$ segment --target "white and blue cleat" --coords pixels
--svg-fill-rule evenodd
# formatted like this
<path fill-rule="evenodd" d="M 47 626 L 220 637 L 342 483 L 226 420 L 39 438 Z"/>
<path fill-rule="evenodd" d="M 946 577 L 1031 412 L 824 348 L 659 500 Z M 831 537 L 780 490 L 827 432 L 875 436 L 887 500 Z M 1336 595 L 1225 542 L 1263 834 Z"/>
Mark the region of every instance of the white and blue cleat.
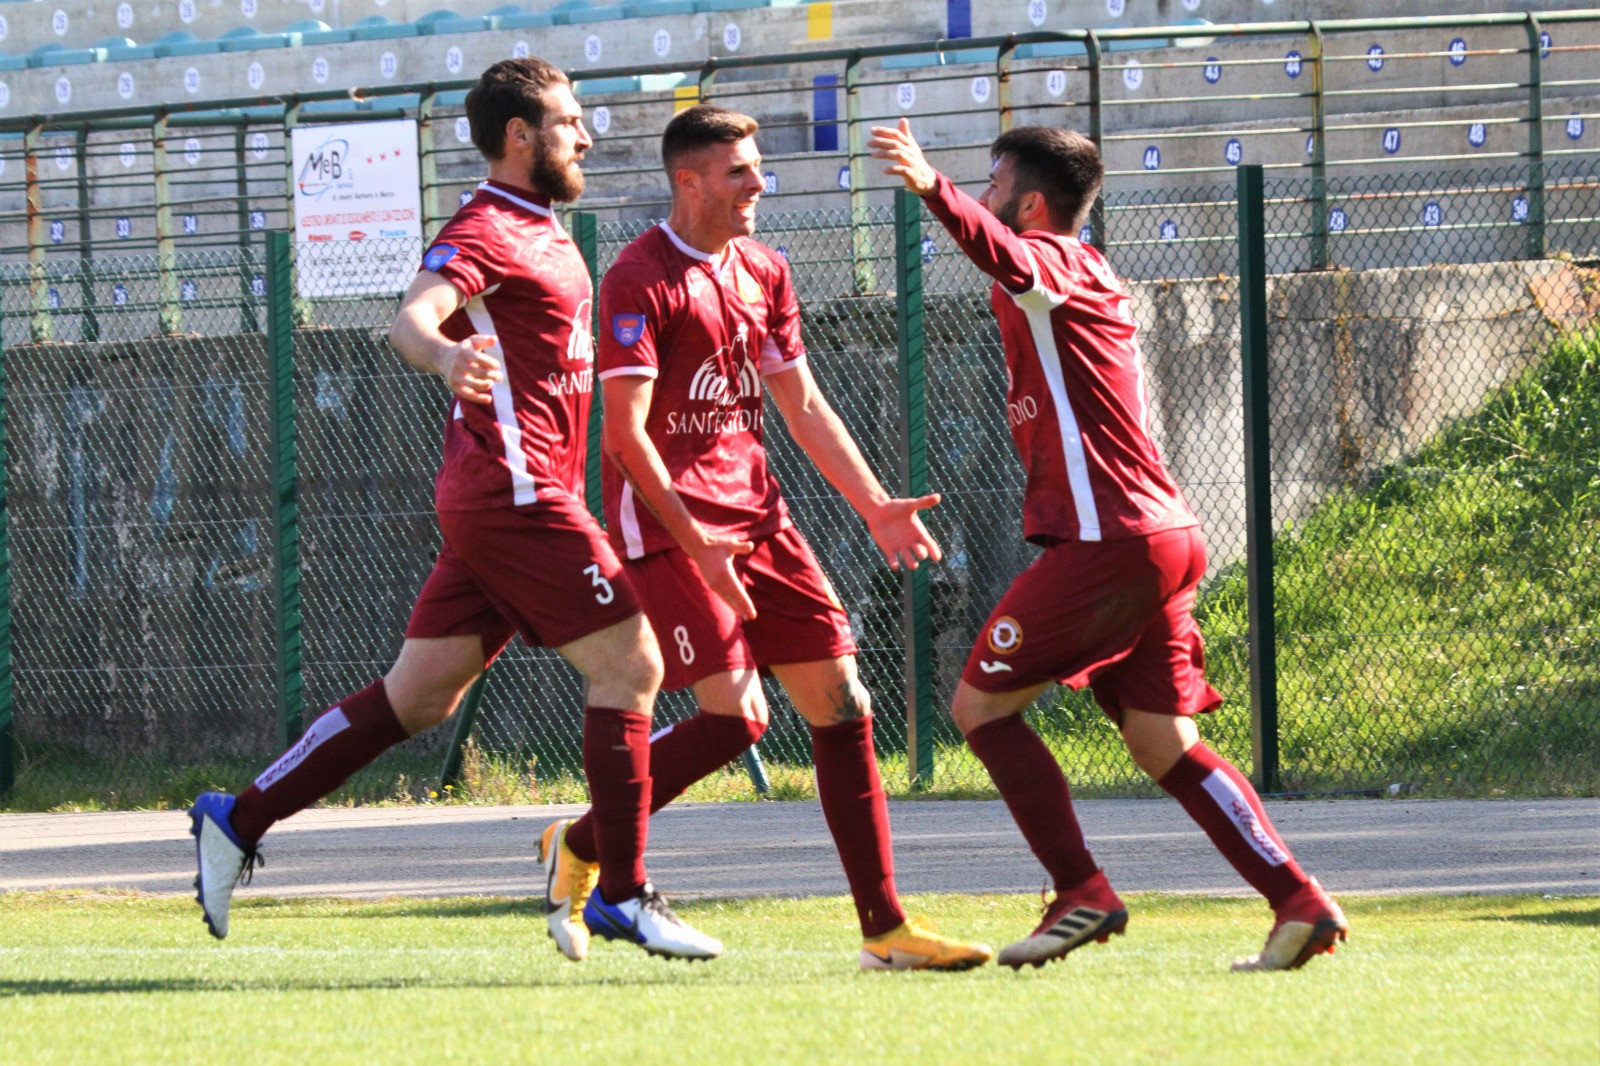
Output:
<path fill-rule="evenodd" d="M 583 909 L 583 921 L 591 933 L 606 939 L 621 940 L 636 944 L 652 955 L 689 960 L 707 960 L 719 956 L 723 950 L 721 942 L 691 927 L 673 912 L 665 899 L 647 882 L 636 897 L 614 904 L 605 902 L 598 887 L 591 893 Z"/>
<path fill-rule="evenodd" d="M 261 860 L 255 848 L 242 843 L 230 823 L 236 797 L 228 793 L 206 792 L 199 795 L 190 810 L 191 833 L 196 839 L 197 876 L 195 880 L 196 898 L 201 907 L 209 932 L 219 940 L 227 936 L 231 900 L 235 886 L 241 882 L 248 883 Z"/>

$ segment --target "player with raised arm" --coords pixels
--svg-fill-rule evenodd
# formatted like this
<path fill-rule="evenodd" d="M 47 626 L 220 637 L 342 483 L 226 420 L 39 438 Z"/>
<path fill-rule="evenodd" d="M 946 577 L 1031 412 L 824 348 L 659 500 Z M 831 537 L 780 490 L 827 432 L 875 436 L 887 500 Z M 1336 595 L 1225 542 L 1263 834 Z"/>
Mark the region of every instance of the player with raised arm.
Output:
<path fill-rule="evenodd" d="M 761 737 L 769 719 L 759 671 L 771 670 L 811 729 L 818 796 L 846 872 L 865 940 L 858 959 L 864 969 L 962 969 L 982 964 L 993 955 L 987 945 L 959 943 L 908 922 L 896 895 L 886 798 L 877 772 L 868 694 L 858 677 L 849 621 L 806 541 L 791 522 L 763 446 L 762 393 L 769 393 L 797 443 L 861 516 L 891 567 L 939 558 L 939 548 L 917 516 L 939 498 L 894 499 L 884 490 L 814 381 L 801 341 L 798 304 L 785 258 L 749 237 L 764 184 L 753 118 L 704 104 L 675 115 L 663 135 L 662 156 L 672 189 L 671 215 L 625 248 L 601 284 L 599 376 L 605 394 L 604 491 L 607 526 L 666 654 L 666 688 L 691 687 L 700 712 L 656 736 L 651 746 L 652 812 L 730 761 Z M 556 822 L 543 835 L 552 935 L 568 954 L 581 958 L 583 931 L 559 916 L 610 861 L 598 853 L 594 811 L 573 823 Z"/>
<path fill-rule="evenodd" d="M 1348 925 L 1338 905 L 1301 869 L 1270 822 L 1250 781 L 1202 741 L 1191 716 L 1216 709 L 1223 701 L 1203 678 L 1202 638 L 1192 616 L 1196 588 L 1207 564 L 1197 521 L 1164 465 L 1149 432 L 1145 384 L 1130 296 L 1099 252 L 1076 238 L 1103 181 L 1103 169 L 1094 143 L 1072 131 L 1042 127 L 1013 128 L 993 142 L 991 182 L 976 202 L 929 165 L 904 119 L 896 127 L 873 127 L 869 147 L 940 220 L 974 263 L 996 280 L 991 296 L 1005 353 L 1011 432 L 1027 473 L 1023 505 L 1024 536 L 1045 551 L 1014 580 L 988 619 L 969 657 L 952 704 L 953 718 L 986 768 L 1057 891 L 1034 934 L 1001 950 L 1002 965 L 1040 964 L 1124 930 L 1129 914 L 1087 849 L 1061 768 L 1020 713 L 1053 683 L 1087 687 L 1120 731 L 1135 762 L 1181 804 L 1246 881 L 1266 897 L 1277 918 L 1261 953 L 1235 961 L 1234 969 L 1293 969 L 1347 937 Z"/>
<path fill-rule="evenodd" d="M 653 703 L 662 677 L 661 653 L 609 543 L 583 504 L 586 429 L 593 383 L 592 288 L 585 262 L 552 213 L 551 203 L 575 200 L 584 188 L 579 162 L 591 142 L 565 74 L 541 59 L 501 61 L 485 71 L 465 100 L 473 141 L 488 161 L 488 178 L 432 242 L 397 314 L 389 340 L 408 363 L 444 378 L 452 393 L 434 499 L 445 542 L 414 606 L 398 658 L 386 675 L 313 720 L 303 737 L 237 796 L 205 792 L 190 811 L 199 867 L 198 898 L 213 936 L 226 937 L 233 885 L 257 863 L 257 843 L 269 827 L 328 794 L 391 746 L 450 717 L 468 687 L 518 631 L 527 643 L 557 648 L 588 680 L 582 749 L 603 873 L 593 899 L 613 918 L 613 931 L 656 955 L 714 958 L 722 945 L 679 920 L 647 880 L 644 861 L 650 789 L 648 740 Z"/>

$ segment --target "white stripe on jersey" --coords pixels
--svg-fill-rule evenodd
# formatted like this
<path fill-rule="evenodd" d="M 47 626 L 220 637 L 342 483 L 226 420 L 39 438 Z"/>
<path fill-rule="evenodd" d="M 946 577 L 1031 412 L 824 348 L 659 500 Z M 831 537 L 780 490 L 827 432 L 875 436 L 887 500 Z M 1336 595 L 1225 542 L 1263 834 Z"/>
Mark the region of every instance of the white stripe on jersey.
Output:
<path fill-rule="evenodd" d="M 644 554 L 644 546 L 632 484 L 624 477 L 620 500 L 619 521 L 623 535 L 626 557 L 632 559 L 642 558 Z"/>
<path fill-rule="evenodd" d="M 485 181 L 476 186 L 479 191 L 489 192 L 499 196 L 539 216 L 552 217 L 552 211 L 548 208 L 515 195 L 506 190 L 494 186 Z"/>
<path fill-rule="evenodd" d="M 1079 539 L 1086 541 L 1102 540 L 1102 531 L 1089 477 L 1088 463 L 1078 423 L 1066 390 L 1061 356 L 1056 344 L 1050 313 L 1067 301 L 1067 296 L 1045 289 L 1030 249 L 1023 245 L 1034 273 L 1033 285 L 1027 292 L 1009 295 L 1026 315 L 1040 364 L 1053 400 L 1063 449 L 1065 465 L 1079 528 Z"/>
<path fill-rule="evenodd" d="M 496 342 L 486 350 L 498 359 L 504 372 L 500 381 L 493 385 L 492 393 L 495 418 L 503 441 L 504 457 L 511 474 L 514 505 L 519 506 L 536 502 L 538 498 L 535 482 L 528 469 L 527 457 L 522 448 L 522 432 L 518 423 L 505 358 L 493 320 L 481 296 L 475 296 L 466 304 L 465 309 L 476 333 L 496 337 Z"/>

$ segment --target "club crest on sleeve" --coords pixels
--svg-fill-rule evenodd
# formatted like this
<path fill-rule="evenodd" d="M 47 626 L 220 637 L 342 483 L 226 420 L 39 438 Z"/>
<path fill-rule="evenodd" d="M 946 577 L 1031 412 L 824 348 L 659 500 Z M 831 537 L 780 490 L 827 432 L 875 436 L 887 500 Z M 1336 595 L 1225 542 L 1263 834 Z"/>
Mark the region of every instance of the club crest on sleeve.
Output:
<path fill-rule="evenodd" d="M 612 330 L 614 338 L 625 347 L 634 345 L 642 336 L 646 321 L 645 315 L 638 313 L 620 313 L 612 315 Z"/>
<path fill-rule="evenodd" d="M 459 249 L 455 246 L 447 244 L 437 244 L 428 250 L 423 261 L 425 268 L 435 272 L 457 254 Z"/>

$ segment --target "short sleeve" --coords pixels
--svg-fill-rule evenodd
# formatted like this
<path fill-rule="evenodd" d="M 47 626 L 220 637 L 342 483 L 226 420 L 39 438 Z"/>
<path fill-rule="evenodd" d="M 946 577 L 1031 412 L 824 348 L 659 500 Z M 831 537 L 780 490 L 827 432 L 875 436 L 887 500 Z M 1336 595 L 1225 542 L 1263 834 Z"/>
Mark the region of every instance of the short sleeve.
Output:
<path fill-rule="evenodd" d="M 599 342 L 596 368 L 599 380 L 626 375 L 657 377 L 659 365 L 657 342 L 665 307 L 643 273 L 635 264 L 624 261 L 616 264 L 604 275 L 600 289 Z"/>
<path fill-rule="evenodd" d="M 793 368 L 805 357 L 805 348 L 802 340 L 800 309 L 787 262 L 774 253 L 768 281 L 769 309 L 768 331 L 760 354 L 760 374 L 765 375 Z"/>
<path fill-rule="evenodd" d="M 492 231 L 484 223 L 480 212 L 461 212 L 444 227 L 423 256 L 422 269 L 434 273 L 450 282 L 462 293 L 463 299 L 470 299 L 496 288 L 504 278 L 505 253 L 500 249 Z"/>

